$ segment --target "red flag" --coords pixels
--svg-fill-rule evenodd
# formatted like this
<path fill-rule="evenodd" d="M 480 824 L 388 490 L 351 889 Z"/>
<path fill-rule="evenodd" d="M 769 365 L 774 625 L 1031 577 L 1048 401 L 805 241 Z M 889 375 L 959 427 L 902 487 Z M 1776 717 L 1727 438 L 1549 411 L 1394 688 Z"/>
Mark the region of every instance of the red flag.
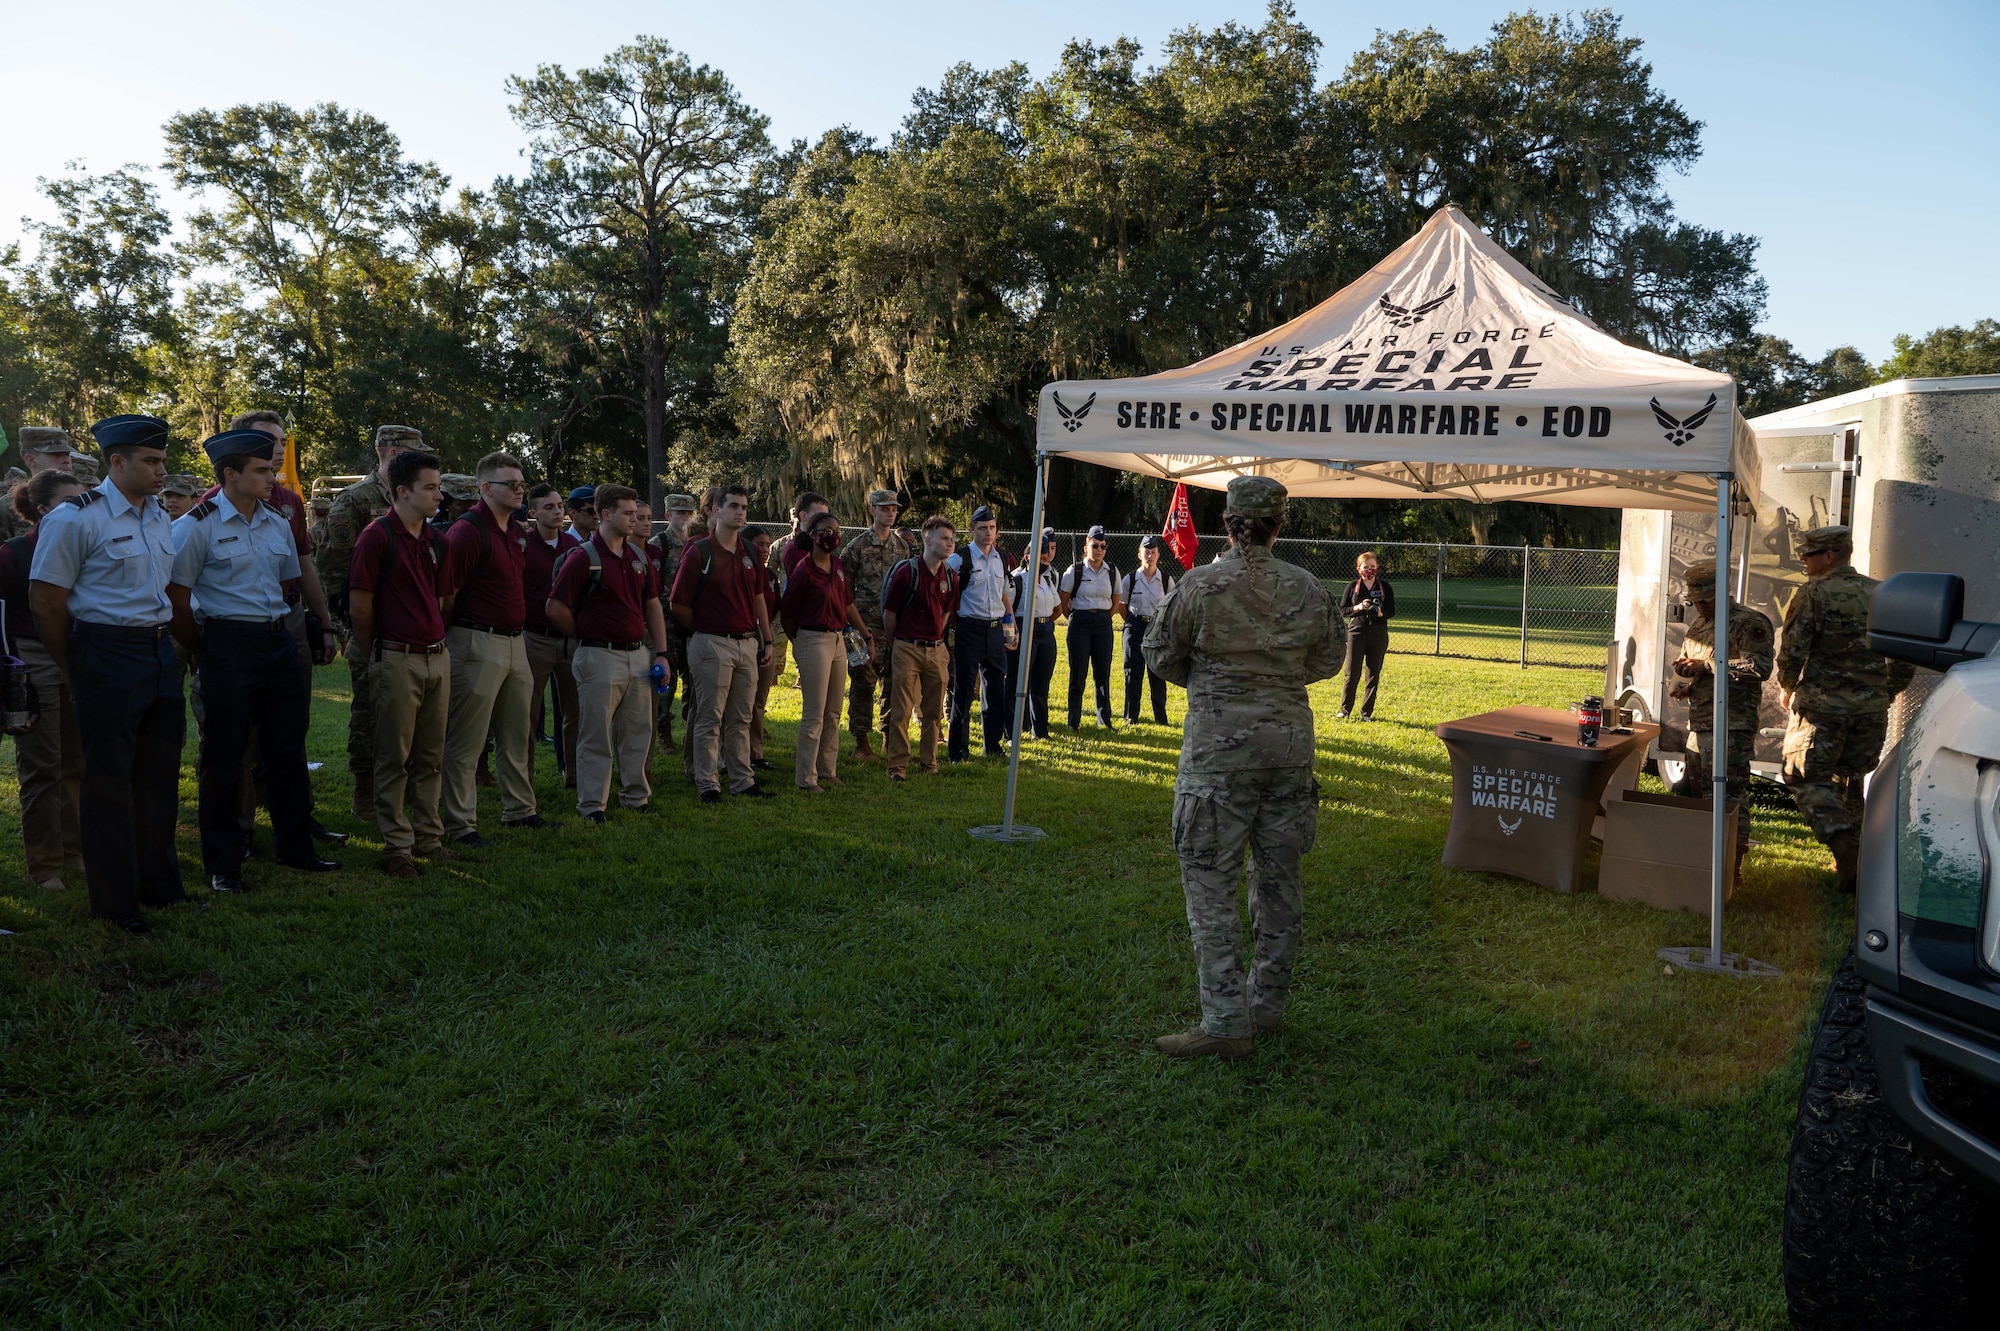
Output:
<path fill-rule="evenodd" d="M 1194 568 L 1198 545 L 1187 497 L 1185 483 L 1177 483 L 1162 533 L 1164 541 L 1184 570 Z"/>

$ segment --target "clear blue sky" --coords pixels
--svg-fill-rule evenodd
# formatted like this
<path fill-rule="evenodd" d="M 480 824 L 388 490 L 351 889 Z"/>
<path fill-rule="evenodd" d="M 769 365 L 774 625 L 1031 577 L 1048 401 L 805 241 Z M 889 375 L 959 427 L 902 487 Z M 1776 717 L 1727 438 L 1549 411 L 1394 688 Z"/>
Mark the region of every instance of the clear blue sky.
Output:
<path fill-rule="evenodd" d="M 17 236 L 19 215 L 44 213 L 33 183 L 78 158 L 95 170 L 160 160 L 159 126 L 176 111 L 248 101 L 338 102 L 385 119 L 413 155 L 434 161 L 461 183 L 480 185 L 519 168 L 520 137 L 507 115 L 503 79 L 541 63 L 587 64 L 637 33 L 656 34 L 727 73 L 783 141 L 845 123 L 884 138 L 899 122 L 912 91 L 961 58 L 987 67 L 1018 58 L 1045 73 L 1069 38 L 1135 37 L 1153 51 L 1174 27 L 1262 21 L 1263 5 L 1232 0 L 1084 0 L 1015 4 L 635 3 L 625 0 L 284 3 L 0 0 L 7 58 L 0 95 L 0 244 Z M 1651 0 L 1616 7 L 1654 65 L 1656 82 L 1705 125 L 1703 160 L 1670 188 L 1687 219 L 1762 237 L 1761 268 L 1772 286 L 1768 327 L 1811 355 L 1849 341 L 1879 360 L 1895 334 L 2000 315 L 2000 10 L 1992 0 L 1780 3 Z M 1471 44 L 1514 5 L 1445 0 L 1416 6 L 1299 1 L 1299 15 L 1324 41 L 1322 77 L 1332 78 L 1379 27 L 1434 25 L 1456 44 Z"/>

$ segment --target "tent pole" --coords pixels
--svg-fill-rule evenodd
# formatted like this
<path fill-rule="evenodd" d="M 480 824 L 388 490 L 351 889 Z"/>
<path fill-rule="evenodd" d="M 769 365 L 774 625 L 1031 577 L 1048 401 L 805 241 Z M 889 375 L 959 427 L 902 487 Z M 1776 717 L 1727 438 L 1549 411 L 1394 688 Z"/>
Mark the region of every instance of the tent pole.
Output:
<path fill-rule="evenodd" d="M 1529 587 L 1529 546 L 1524 541 L 1521 598 L 1520 645 L 1520 665 L 1523 669 L 1527 668 Z"/>
<path fill-rule="evenodd" d="M 1442 600 L 1442 587 L 1445 565 L 1445 545 L 1440 541 L 1437 551 L 1437 560 L 1434 590 L 1434 656 L 1441 656 Z"/>
<path fill-rule="evenodd" d="M 1713 679 L 1713 725 L 1710 749 L 1712 771 L 1711 866 L 1711 922 L 1708 948 L 1662 948 L 1658 954 L 1664 960 L 1691 969 L 1722 972 L 1743 977 L 1772 977 L 1780 973 L 1776 967 L 1745 957 L 1723 953 L 1723 915 L 1729 878 L 1728 851 L 1728 744 L 1730 535 L 1733 473 L 1717 473 L 1716 598 Z"/>
<path fill-rule="evenodd" d="M 1014 608 L 1020 644 L 1015 695 L 1013 702 L 1010 756 L 1002 824 L 976 827 L 969 831 L 974 838 L 1007 843 L 1045 839 L 1041 828 L 1015 825 L 1014 818 L 1025 717 L 1025 706 L 1034 652 L 1034 602 L 1040 574 L 1039 559 L 1049 465 L 1048 455 L 1037 449 L 1032 523 L 1022 565 L 1026 570 L 1026 605 Z"/>

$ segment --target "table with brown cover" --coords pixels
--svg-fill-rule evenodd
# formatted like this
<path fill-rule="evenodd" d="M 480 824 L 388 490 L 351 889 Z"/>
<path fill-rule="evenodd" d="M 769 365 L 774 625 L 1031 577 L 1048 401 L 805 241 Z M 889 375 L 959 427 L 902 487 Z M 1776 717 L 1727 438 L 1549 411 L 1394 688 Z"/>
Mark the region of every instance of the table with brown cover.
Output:
<path fill-rule="evenodd" d="M 1579 868 L 1606 791 L 1616 777 L 1630 785 L 1658 726 L 1634 722 L 1630 734 L 1603 733 L 1595 749 L 1578 745 L 1576 717 L 1571 711 L 1518 705 L 1442 724 L 1435 728 L 1453 760 L 1453 807 L 1442 863 L 1452 867 L 1509 874 L 1566 893 L 1577 891 Z"/>

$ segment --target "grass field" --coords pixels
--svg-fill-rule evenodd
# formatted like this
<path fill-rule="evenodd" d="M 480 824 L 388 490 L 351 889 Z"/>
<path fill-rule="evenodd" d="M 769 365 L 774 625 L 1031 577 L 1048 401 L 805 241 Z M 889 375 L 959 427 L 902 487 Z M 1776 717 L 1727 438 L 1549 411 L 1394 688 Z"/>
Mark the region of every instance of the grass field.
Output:
<path fill-rule="evenodd" d="M 130 941 L 87 919 L 83 894 L 26 888 L 8 851 L 0 937 L 0 1324 L 8 1327 L 1525 1326 L 1779 1327 L 1779 1213 L 1803 1033 L 1848 921 L 1823 857 L 1792 815 L 1764 813 L 1729 942 L 1786 970 L 1772 983 L 1662 973 L 1655 947 L 1705 941 L 1706 922 L 1439 868 L 1449 789 L 1436 721 L 1515 701 L 1563 703 L 1579 692 L 1578 672 L 1392 656 L 1376 725 L 1322 724 L 1318 768 L 1327 798 L 1308 872 L 1306 936 L 1287 1028 L 1246 1065 L 1169 1065 L 1149 1042 L 1195 1018 L 1194 984 L 1168 821 L 1178 733 L 1142 726 L 1030 746 L 1020 811 L 1051 834 L 1044 845 L 974 843 L 964 829 L 998 819 L 1005 766 L 982 761 L 892 788 L 878 766 L 847 765 L 844 791 L 701 808 L 670 757 L 659 759 L 658 814 L 582 828 L 541 752 L 544 805 L 567 820 L 406 884 L 377 874 L 374 834 L 345 814 L 343 681 L 322 670 L 313 742 L 322 814 L 356 838 L 338 853 L 351 871 L 315 880 L 256 862 L 256 893 L 159 914 L 151 937 Z M 788 754 L 797 695 L 780 686 L 773 751 Z M 180 845 L 191 884 L 199 871 L 191 829 Z M 19 846 L 9 797 L 0 833 Z"/>

